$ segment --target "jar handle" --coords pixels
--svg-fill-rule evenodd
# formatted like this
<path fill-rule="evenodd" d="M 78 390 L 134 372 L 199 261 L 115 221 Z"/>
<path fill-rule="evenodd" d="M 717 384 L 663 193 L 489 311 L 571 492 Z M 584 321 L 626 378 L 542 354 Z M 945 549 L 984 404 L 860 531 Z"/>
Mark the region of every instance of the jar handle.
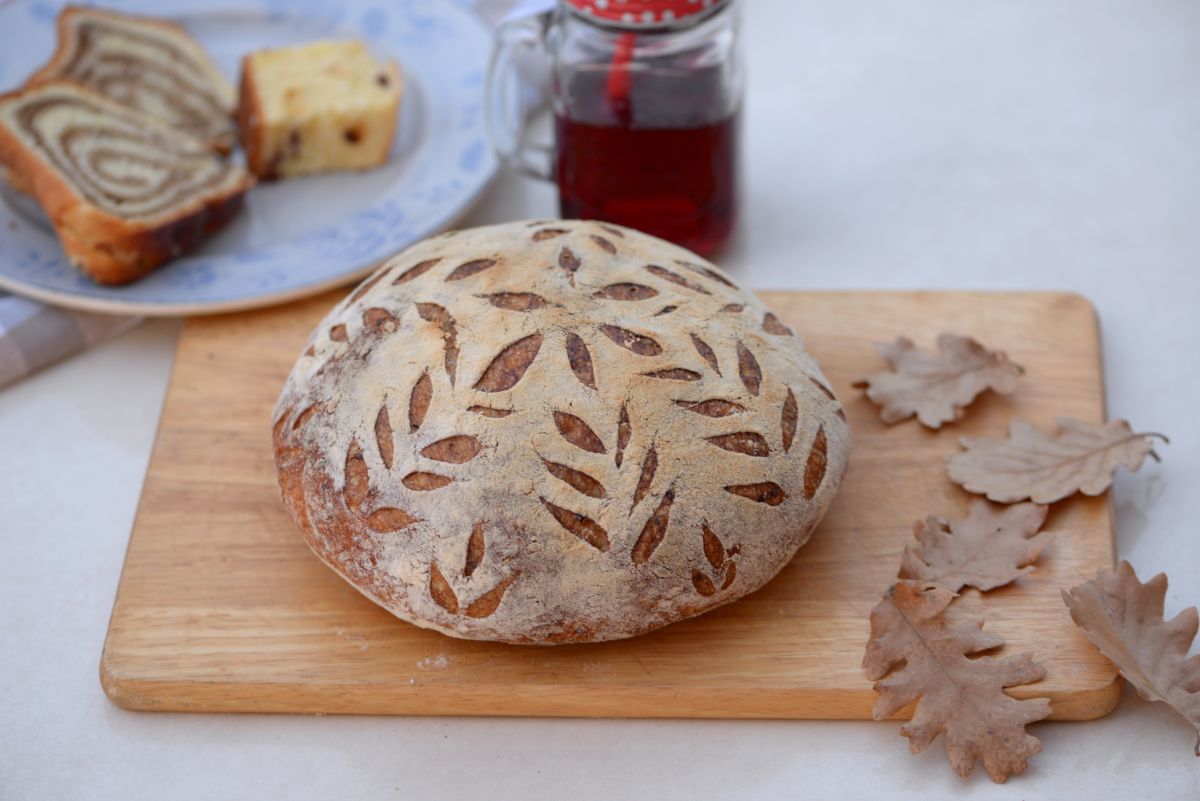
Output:
<path fill-rule="evenodd" d="M 527 108 L 535 106 L 529 99 L 542 93 L 529 82 L 520 80 L 521 53 L 546 55 L 542 35 L 548 15 L 540 14 L 503 23 L 497 30 L 487 74 L 484 96 L 485 123 L 491 145 L 501 161 L 520 174 L 548 181 L 553 181 L 554 146 L 548 144 L 529 141 L 526 119 Z"/>

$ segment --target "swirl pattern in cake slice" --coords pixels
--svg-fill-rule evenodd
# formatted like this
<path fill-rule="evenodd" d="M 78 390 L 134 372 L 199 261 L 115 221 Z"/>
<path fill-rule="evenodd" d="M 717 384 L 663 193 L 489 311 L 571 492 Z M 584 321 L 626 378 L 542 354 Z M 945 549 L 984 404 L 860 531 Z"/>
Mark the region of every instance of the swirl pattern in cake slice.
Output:
<path fill-rule="evenodd" d="M 29 86 L 64 78 L 83 84 L 111 100 L 141 112 L 200 139 L 224 153 L 230 152 L 234 141 L 233 111 L 235 104 L 235 90 L 216 69 L 201 46 L 180 27 L 169 22 L 83 7 L 66 7 L 58 16 L 58 47 L 48 64 L 29 78 Z"/>
<path fill-rule="evenodd" d="M 69 259 L 100 283 L 125 283 L 198 244 L 207 233 L 221 226 L 237 211 L 243 194 L 254 182 L 243 168 L 224 161 L 203 142 L 113 102 L 83 86 L 63 82 L 45 84 L 0 98 L 0 161 L 31 191 L 49 215 Z"/>

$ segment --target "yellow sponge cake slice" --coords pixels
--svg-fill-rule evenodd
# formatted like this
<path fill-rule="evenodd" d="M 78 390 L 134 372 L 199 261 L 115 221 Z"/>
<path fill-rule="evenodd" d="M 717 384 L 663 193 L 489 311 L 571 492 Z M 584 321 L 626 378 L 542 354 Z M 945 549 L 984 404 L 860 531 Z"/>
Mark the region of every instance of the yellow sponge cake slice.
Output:
<path fill-rule="evenodd" d="M 256 52 L 243 59 L 238 116 L 241 137 L 249 169 L 261 178 L 270 179 L 341 170 L 362 170 L 385 164 L 393 140 L 403 88 L 401 75 L 395 63 L 379 63 L 360 41 L 324 41 L 304 45 Z"/>

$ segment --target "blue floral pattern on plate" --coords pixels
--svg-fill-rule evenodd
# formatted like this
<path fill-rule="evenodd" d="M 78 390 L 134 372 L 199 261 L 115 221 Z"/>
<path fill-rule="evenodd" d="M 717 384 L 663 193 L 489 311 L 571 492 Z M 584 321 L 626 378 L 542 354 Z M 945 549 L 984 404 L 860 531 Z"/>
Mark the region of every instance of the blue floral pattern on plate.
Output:
<path fill-rule="evenodd" d="M 105 6 L 177 20 L 199 38 L 231 81 L 236 81 L 239 56 L 256 49 L 324 38 L 362 38 L 380 56 L 399 60 L 405 77 L 406 94 L 391 164 L 377 171 L 281 181 L 252 189 L 241 217 L 198 251 L 168 264 L 140 281 L 124 287 L 100 287 L 67 263 L 48 223 L 6 194 L 0 202 L 0 287 L 60 305 L 123 313 L 158 315 L 207 313 L 267 305 L 311 294 L 365 274 L 376 262 L 451 223 L 481 194 L 498 167 L 483 130 L 482 89 L 492 35 L 485 22 L 465 6 L 449 0 L 242 0 L 224 10 L 198 0 L 110 0 Z M 53 51 L 54 19 L 62 2 L 20 0 L 0 10 L 0 29 L 5 29 L 5 51 L 0 59 L 0 92 L 19 85 Z"/>

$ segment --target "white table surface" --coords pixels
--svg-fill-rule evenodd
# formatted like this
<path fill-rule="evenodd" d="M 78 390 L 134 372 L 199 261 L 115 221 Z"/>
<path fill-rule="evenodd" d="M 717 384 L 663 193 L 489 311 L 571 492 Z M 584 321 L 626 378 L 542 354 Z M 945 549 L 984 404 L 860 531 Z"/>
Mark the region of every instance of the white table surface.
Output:
<path fill-rule="evenodd" d="M 1200 299 L 1200 4 L 1194 0 L 1008 0 L 1004 2 L 751 0 L 746 16 L 750 74 L 745 165 L 746 206 L 740 237 L 719 260 L 752 287 L 1068 289 L 1091 297 L 1102 316 L 1110 413 L 1173 436 L 1163 461 L 1116 483 L 1117 551 L 1143 575 L 1170 572 L 1169 613 L 1200 601 L 1200 371 L 1197 303 Z M 1097 722 L 1036 725 L 1045 748 L 1025 774 L 995 787 L 980 770 L 966 781 L 952 775 L 940 741 L 920 757 L 910 756 L 895 723 L 386 718 L 138 714 L 112 706 L 98 686 L 97 664 L 180 325 L 159 320 L 0 393 L 0 799 L 448 798 L 593 799 L 875 798 L 899 790 L 901 797 L 1182 799 L 1200 797 L 1200 769 L 1190 728 L 1166 708 L 1127 695 L 1115 713 Z M 554 214 L 552 189 L 504 176 L 469 218 L 474 224 Z"/>

